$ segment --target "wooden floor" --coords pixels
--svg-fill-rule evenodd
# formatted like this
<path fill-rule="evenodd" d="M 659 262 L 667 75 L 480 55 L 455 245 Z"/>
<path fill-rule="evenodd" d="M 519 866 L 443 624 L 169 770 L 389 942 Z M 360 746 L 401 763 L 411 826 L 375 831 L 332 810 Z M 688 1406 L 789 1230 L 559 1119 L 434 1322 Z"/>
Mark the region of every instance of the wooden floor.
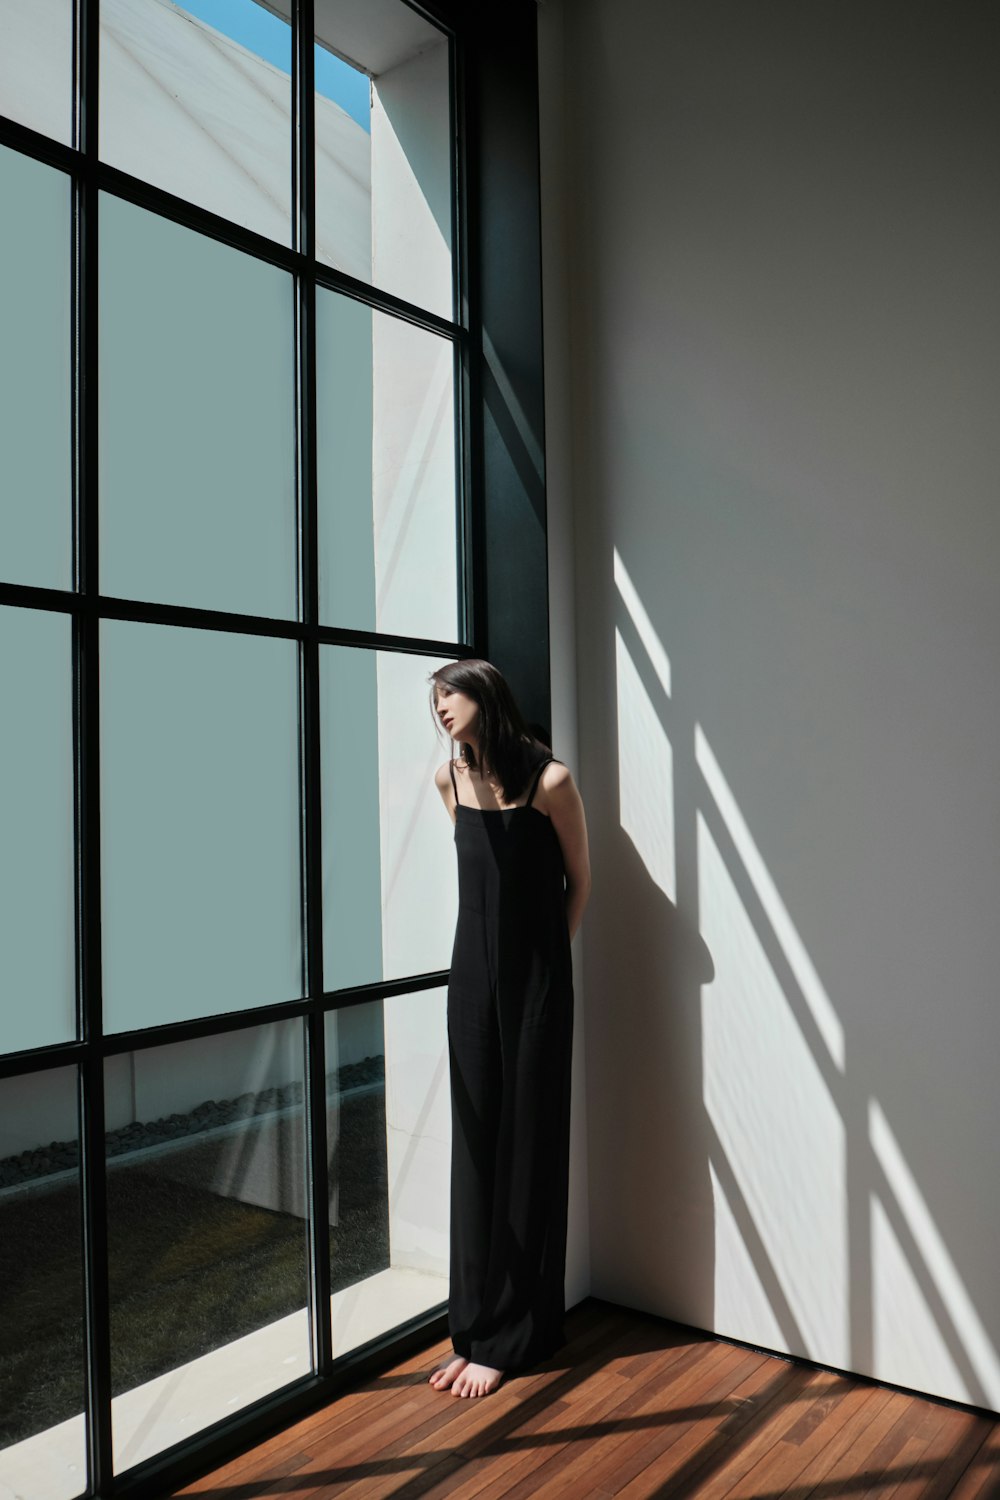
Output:
<path fill-rule="evenodd" d="M 590 1298 L 567 1315 L 568 1344 L 557 1357 L 483 1398 L 460 1398 L 427 1385 L 427 1376 L 450 1352 L 450 1342 L 441 1340 L 181 1492 L 207 1500 L 264 1500 L 268 1497 L 448 1497 L 622 1497 L 697 1496 L 702 1500 L 828 1497 L 926 1500 L 1000 1497 L 1000 1421 L 761 1354 Z"/>

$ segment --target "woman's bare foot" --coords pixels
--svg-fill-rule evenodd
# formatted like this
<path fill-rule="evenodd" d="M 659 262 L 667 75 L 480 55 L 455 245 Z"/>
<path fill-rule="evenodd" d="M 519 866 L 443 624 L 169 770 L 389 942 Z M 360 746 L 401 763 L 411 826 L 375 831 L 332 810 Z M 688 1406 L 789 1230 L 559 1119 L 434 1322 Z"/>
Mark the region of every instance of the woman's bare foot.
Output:
<path fill-rule="evenodd" d="M 470 1362 L 462 1356 L 455 1356 L 446 1366 L 436 1369 L 429 1378 L 429 1383 L 439 1390 L 447 1389 Z"/>
<path fill-rule="evenodd" d="M 493 1392 L 501 1383 L 505 1372 L 481 1364 L 467 1363 L 465 1367 L 452 1382 L 451 1390 L 453 1396 L 481 1396 Z"/>

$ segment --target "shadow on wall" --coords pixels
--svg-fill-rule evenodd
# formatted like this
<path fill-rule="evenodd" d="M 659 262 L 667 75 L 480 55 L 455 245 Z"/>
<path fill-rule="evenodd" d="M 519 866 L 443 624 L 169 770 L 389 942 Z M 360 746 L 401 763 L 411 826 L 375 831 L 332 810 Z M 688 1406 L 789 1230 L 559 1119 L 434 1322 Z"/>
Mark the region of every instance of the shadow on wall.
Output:
<path fill-rule="evenodd" d="M 629 1236 L 629 1290 L 641 1306 L 670 1260 L 668 1314 L 736 1338 L 994 1409 L 1000 1407 L 1000 1358 L 882 1106 L 858 1079 L 840 1020 L 699 717 L 692 684 L 673 681 L 672 664 L 620 554 L 613 555 L 619 819 L 629 843 L 616 839 L 613 888 L 602 895 L 603 925 L 593 990 L 615 1008 L 608 1022 L 620 1036 L 643 1041 L 643 1055 L 617 1059 L 629 1071 L 614 1090 L 615 1142 L 650 1141 L 642 1204 L 630 1202 L 627 1184 L 614 1208 L 616 1232 Z"/>

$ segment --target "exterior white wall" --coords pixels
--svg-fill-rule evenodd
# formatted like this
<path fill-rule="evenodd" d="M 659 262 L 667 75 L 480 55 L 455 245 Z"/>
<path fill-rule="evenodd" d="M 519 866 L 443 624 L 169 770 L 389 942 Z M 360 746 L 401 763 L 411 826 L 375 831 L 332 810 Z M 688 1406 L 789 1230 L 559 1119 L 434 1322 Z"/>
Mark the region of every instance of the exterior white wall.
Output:
<path fill-rule="evenodd" d="M 0 49 L 0 97 L 4 102 L 2 113 L 26 126 L 70 144 L 72 132 L 73 22 L 73 0 L 5 0 L 2 14 L 4 45 Z"/>
<path fill-rule="evenodd" d="M 286 74 L 166 0 L 101 0 L 101 156 L 112 164 L 286 244 L 290 241 L 290 88 Z M 317 254 L 331 265 L 363 280 L 371 277 L 370 140 L 367 132 L 332 100 L 316 96 L 316 168 Z M 4 45 L 0 50 L 0 92 L 6 112 L 39 130 L 52 131 L 65 118 L 63 137 L 68 140 L 72 26 L 71 0 L 4 0 Z"/>
<path fill-rule="evenodd" d="M 452 316 L 451 134 L 449 120 L 449 48 L 444 38 L 418 54 L 379 73 L 373 81 L 371 126 L 372 196 L 371 237 L 374 279 L 377 285 L 444 317 Z"/>
<path fill-rule="evenodd" d="M 373 488 L 377 630 L 452 639 L 457 635 L 454 536 L 455 461 L 451 346 L 394 319 L 373 319 Z M 433 774 L 443 755 L 430 723 L 429 686 L 415 677 L 412 659 L 386 655 L 377 665 L 383 892 L 383 970 L 388 976 L 447 968 L 458 907 L 450 826 L 433 785 Z M 433 208 L 450 200 L 447 158 L 436 153 L 434 127 L 448 84 L 446 43 L 441 44 L 375 79 L 372 96 L 372 216 L 373 280 L 447 316 L 451 306 L 450 227 Z M 448 1275 L 450 1100 L 444 993 L 439 991 L 387 1001 L 384 1008 L 391 1265 Z"/>
<path fill-rule="evenodd" d="M 997 660 L 1000 653 L 998 351 L 997 57 L 992 16 L 976 5 L 705 3 L 701 0 L 542 0 L 542 32 L 564 27 L 563 55 L 543 51 L 542 93 L 566 87 L 569 159 L 564 172 L 550 134 L 543 143 L 547 207 L 555 184 L 570 195 L 572 256 L 546 260 L 546 305 L 571 294 L 581 776 L 590 817 L 596 886 L 584 933 L 593 1293 L 702 1327 L 951 1398 L 1000 1407 L 1000 1205 L 991 1187 L 1000 1122 L 995 924 L 1000 901 Z"/>

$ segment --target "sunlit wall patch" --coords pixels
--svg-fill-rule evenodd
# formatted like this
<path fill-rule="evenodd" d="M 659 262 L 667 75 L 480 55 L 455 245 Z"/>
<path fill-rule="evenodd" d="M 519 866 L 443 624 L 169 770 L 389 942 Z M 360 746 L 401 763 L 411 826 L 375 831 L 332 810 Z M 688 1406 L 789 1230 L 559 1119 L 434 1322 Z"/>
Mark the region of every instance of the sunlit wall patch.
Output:
<path fill-rule="evenodd" d="M 676 902 L 676 876 L 673 767 L 673 749 L 620 632 L 616 627 L 615 638 L 620 825 L 632 841 L 654 883 L 672 901 Z"/>
<path fill-rule="evenodd" d="M 635 663 L 621 630 L 615 629 L 616 692 L 620 825 L 633 843 L 654 883 L 671 901 L 676 902 L 676 866 L 673 749 L 661 717 L 644 684 L 642 665 L 652 674 L 668 699 L 671 691 L 670 661 L 617 548 L 613 552 L 613 574 L 621 609 L 644 653 L 644 664 Z"/>
<path fill-rule="evenodd" d="M 830 999 L 758 848 L 701 725 L 696 723 L 695 732 L 696 760 L 707 788 L 711 794 L 789 964 L 808 1008 L 833 1061 L 842 1073 L 845 1065 L 844 1031 Z"/>
<path fill-rule="evenodd" d="M 823 1072 L 768 955 L 768 935 L 758 931 L 704 815 L 697 818 L 698 898 L 702 935 L 712 955 L 715 977 L 702 993 L 703 1094 L 718 1150 L 754 1232 L 757 1279 L 779 1288 L 800 1345 L 791 1351 L 843 1367 L 850 1363 L 845 1127 Z M 720 1239 L 715 1266 L 717 1297 L 744 1275 L 745 1249 L 730 1250 L 728 1260 Z"/>
<path fill-rule="evenodd" d="M 666 695 L 670 698 L 672 677 L 670 661 L 621 557 L 616 547 L 613 556 L 613 568 L 615 584 L 622 602 L 641 640 L 651 666 Z"/>
<path fill-rule="evenodd" d="M 921 1258 L 925 1274 L 929 1277 L 950 1321 L 950 1330 L 939 1328 L 914 1275 L 915 1268 L 908 1268 L 880 1203 L 873 1204 L 872 1248 L 875 1288 L 875 1351 L 877 1376 L 929 1390 L 943 1389 L 939 1371 L 944 1367 L 954 1371 L 954 1383 L 947 1386 L 949 1396 L 962 1392 L 958 1397 L 1000 1410 L 1000 1356 L 985 1328 L 882 1109 L 875 1099 L 869 1101 L 869 1136 L 876 1157 Z M 945 1336 L 950 1331 L 978 1381 L 978 1389 L 969 1390 L 969 1382 L 958 1373 Z M 888 1350 L 897 1351 L 893 1366 L 907 1374 L 892 1374 L 882 1367 Z"/>

